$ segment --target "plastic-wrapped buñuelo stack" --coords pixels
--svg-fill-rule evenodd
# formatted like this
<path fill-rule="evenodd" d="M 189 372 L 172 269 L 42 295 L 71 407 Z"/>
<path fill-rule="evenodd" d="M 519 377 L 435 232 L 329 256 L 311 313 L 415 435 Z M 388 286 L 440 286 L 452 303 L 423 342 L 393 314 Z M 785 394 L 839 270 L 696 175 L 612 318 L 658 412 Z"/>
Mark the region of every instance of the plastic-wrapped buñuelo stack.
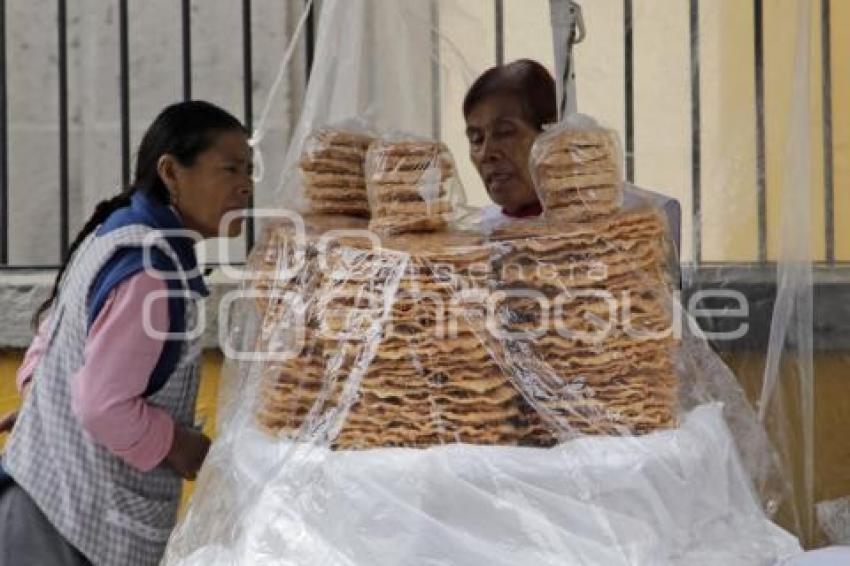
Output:
<path fill-rule="evenodd" d="M 369 132 L 338 128 L 323 128 L 313 133 L 306 141 L 299 165 L 302 173 L 305 187 L 305 194 L 310 204 L 310 210 L 317 214 L 343 214 L 368 217 L 369 213 L 364 170 L 364 162 L 367 148 L 374 138 Z"/>
<path fill-rule="evenodd" d="M 546 131 L 537 138 L 531 150 L 532 176 L 535 181 L 539 199 L 547 216 L 563 221 L 582 221 L 600 217 L 613 213 L 621 205 L 623 187 L 622 150 L 616 133 L 598 126 L 592 118 L 574 114 Z"/>
<path fill-rule="evenodd" d="M 549 445 L 571 434 L 635 434 L 675 425 L 676 379 L 673 369 L 674 341 L 667 331 L 670 324 L 664 256 L 664 225 L 654 210 L 623 211 L 596 222 L 555 227 L 547 223 L 519 223 L 495 234 L 489 243 L 473 233 L 446 232 L 386 238 L 379 249 L 364 248 L 357 238 L 341 244 L 329 258 L 310 252 L 302 276 L 290 290 L 302 299 L 304 342 L 297 355 L 282 363 L 270 363 L 264 371 L 266 387 L 258 419 L 267 430 L 309 437 L 324 421 L 324 412 L 342 407 L 340 422 L 329 441 L 336 448 L 367 448 L 379 446 L 421 447 L 452 442 Z M 597 339 L 595 321 L 612 315 L 596 297 L 601 294 L 629 299 L 628 319 L 618 312 L 609 332 Z M 280 313 L 266 313 L 264 328 L 292 322 Z M 539 298 L 547 300 L 545 324 L 540 325 Z M 558 295 L 569 290 L 584 297 L 569 301 Z M 507 300 L 494 300 L 494 293 L 513 291 Z"/>
<path fill-rule="evenodd" d="M 369 148 L 366 158 L 366 173 L 368 193 L 372 219 L 370 229 L 381 235 L 387 235 L 414 232 L 430 232 L 445 229 L 455 209 L 456 187 L 458 183 L 454 161 L 447 147 L 441 142 L 405 138 L 387 137 L 375 141 Z"/>
<path fill-rule="evenodd" d="M 543 222 L 515 223 L 495 232 L 493 263 L 498 276 L 496 289 L 510 292 L 497 313 L 503 329 L 533 335 L 525 340 L 526 354 L 506 358 L 506 373 L 529 381 L 520 388 L 527 391 L 532 406 L 530 435 L 540 444 L 553 443 L 559 434 L 635 434 L 670 427 L 676 424 L 678 382 L 675 372 L 676 340 L 674 336 L 669 274 L 664 266 L 666 256 L 665 227 L 661 213 L 648 207 L 614 213 L 591 222 L 566 224 Z M 528 369 L 533 360 L 538 370 Z"/>

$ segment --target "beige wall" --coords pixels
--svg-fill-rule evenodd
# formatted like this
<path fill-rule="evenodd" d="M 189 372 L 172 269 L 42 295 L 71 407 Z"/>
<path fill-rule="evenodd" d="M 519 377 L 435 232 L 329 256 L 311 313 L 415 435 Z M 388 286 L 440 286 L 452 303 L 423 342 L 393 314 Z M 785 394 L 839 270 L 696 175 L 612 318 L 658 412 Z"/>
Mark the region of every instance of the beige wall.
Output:
<path fill-rule="evenodd" d="M 850 1 L 832 2 L 832 49 L 833 57 L 832 72 L 833 88 L 832 92 L 833 104 L 833 134 L 835 193 L 835 209 L 840 218 L 836 220 L 837 236 L 835 245 L 836 257 L 850 261 L 850 221 L 847 217 L 850 210 L 850 57 L 837 55 L 850 53 L 850 18 Z"/>

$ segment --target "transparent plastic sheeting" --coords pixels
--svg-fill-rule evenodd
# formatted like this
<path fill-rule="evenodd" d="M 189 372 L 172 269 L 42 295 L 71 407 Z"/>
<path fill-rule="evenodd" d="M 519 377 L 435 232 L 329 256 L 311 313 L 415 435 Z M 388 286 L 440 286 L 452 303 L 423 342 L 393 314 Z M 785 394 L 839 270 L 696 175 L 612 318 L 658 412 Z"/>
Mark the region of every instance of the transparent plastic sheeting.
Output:
<path fill-rule="evenodd" d="M 305 218 L 305 235 L 288 223 L 267 226 L 248 266 L 258 271 L 242 285 L 256 295 L 233 306 L 228 344 L 239 352 L 296 350 L 299 355 L 229 360 L 222 386 L 219 432 L 187 513 L 170 541 L 165 564 L 406 564 L 562 563 L 570 560 L 591 564 L 772 564 L 799 551 L 795 535 L 813 543 L 815 519 L 811 223 L 808 77 L 809 13 L 799 2 L 794 80 L 780 208 L 782 225 L 776 271 L 744 264 L 713 265 L 714 280 L 706 281 L 705 270 L 686 264 L 681 272 L 682 297 L 710 286 L 733 292 L 768 274 L 748 306 L 769 316 L 750 320 L 750 332 L 730 348 L 708 344 L 679 300 L 666 215 L 651 202 L 613 197 L 597 215 L 572 214 L 612 191 L 591 191 L 576 199 L 555 197 L 569 218 L 495 224 L 492 209 L 474 210 L 431 235 L 363 236 L 369 220 Z M 471 65 L 434 23 L 428 2 L 323 1 L 314 65 L 300 122 L 282 164 L 264 154 L 266 175 L 280 170 L 279 202 L 306 204 L 301 162 L 308 139 L 321 129 L 364 120 L 377 137 L 398 131 L 439 142 L 439 102 L 446 100 L 447 76 L 463 76 L 467 86 L 485 68 Z M 571 329 L 593 332 L 605 319 L 606 300 L 557 299 L 567 288 L 618 292 L 625 276 L 638 295 L 636 321 L 651 334 L 668 323 L 679 331 L 658 340 L 650 361 L 629 353 L 629 341 L 581 347 L 582 339 L 563 339 L 553 315 L 543 324 L 543 304 L 567 314 Z M 839 499 L 818 506 L 821 528 L 836 542 L 841 541 L 847 506 Z M 742 214 L 732 199 L 722 215 L 690 220 L 724 225 L 732 235 L 756 220 Z M 441 298 L 456 334 L 433 338 L 433 297 Z M 571 262 L 599 260 L 607 267 L 604 277 L 564 272 L 565 252 Z M 607 353 L 625 354 L 599 373 L 582 366 Z M 723 329 L 723 315 L 702 312 L 700 326 Z M 723 183 L 733 184 L 740 165 L 728 162 Z M 536 268 L 517 278 L 508 261 Z M 747 134 L 732 130 L 728 144 L 736 148 Z M 482 299 L 501 293 L 497 306 L 481 309 Z M 614 376 L 631 372 L 636 391 Z M 532 296 L 509 293 L 525 286 L 540 292 Z M 611 124 L 617 117 L 596 115 L 599 124 Z M 758 402 L 748 403 L 742 382 Z M 431 41 L 435 36 L 440 47 L 437 59 Z M 440 12 L 456 5 L 438 1 Z"/>
<path fill-rule="evenodd" d="M 512 224 L 484 233 L 462 223 L 440 232 L 401 235 L 377 241 L 364 235 L 365 219 L 308 216 L 302 241 L 293 226 L 270 225 L 248 266 L 256 274 L 245 286 L 256 293 L 242 303 L 231 338 L 241 353 L 261 352 L 229 366 L 220 436 L 210 452 L 187 515 L 171 539 L 165 563 L 294 564 L 513 564 L 524 557 L 542 565 L 570 558 L 589 564 L 773 563 L 801 551 L 795 537 L 773 524 L 762 509 L 752 479 L 780 498 L 782 486 L 767 442 L 733 377 L 705 344 L 689 332 L 664 332 L 678 310 L 664 289 L 670 282 L 665 256 L 640 251 L 643 242 L 667 243 L 662 214 L 646 204 L 591 220 L 554 226 L 545 219 Z M 567 301 L 560 316 L 576 335 L 566 338 L 533 316 L 527 293 L 505 293 L 498 304 L 480 308 L 507 283 L 512 291 L 535 284 L 541 306 L 565 283 L 571 291 L 615 289 L 628 282 L 634 295 L 633 335 L 618 322 L 610 333 L 592 338 L 608 302 Z M 591 278 L 575 259 L 576 274 L 568 279 L 558 261 L 565 253 L 594 255 L 598 272 Z M 512 270 L 505 262 L 537 254 L 533 273 Z M 446 305 L 445 319 L 429 309 Z"/>
<path fill-rule="evenodd" d="M 441 229 L 379 238 L 362 218 L 305 215 L 303 232 L 297 222 L 268 225 L 248 264 L 250 275 L 230 339 L 237 349 L 223 397 L 221 434 L 210 452 L 187 515 L 170 541 L 165 564 L 205 562 L 271 564 L 516 563 L 522 556 L 543 564 L 574 560 L 608 564 L 774 563 L 801 550 L 795 537 L 773 524 L 762 508 L 755 486 L 771 501 L 781 500 L 784 486 L 772 450 L 733 376 L 690 327 L 672 293 L 671 247 L 663 212 L 644 202 L 567 223 L 547 217 L 482 228 L 475 215 Z"/>
<path fill-rule="evenodd" d="M 274 440 L 258 431 L 245 430 L 238 439 L 228 435 L 213 450 L 192 509 L 169 548 L 165 564 L 202 565 L 339 565 L 458 564 L 471 565 L 562 564 L 715 564 L 734 565 L 775 564 L 771 557 L 787 556 L 800 551 L 795 538 L 766 520 L 750 488 L 718 404 L 705 404 L 687 414 L 679 428 L 639 438 L 586 437 L 548 449 L 449 444 L 424 450 L 389 448 L 360 451 L 335 451 Z"/>

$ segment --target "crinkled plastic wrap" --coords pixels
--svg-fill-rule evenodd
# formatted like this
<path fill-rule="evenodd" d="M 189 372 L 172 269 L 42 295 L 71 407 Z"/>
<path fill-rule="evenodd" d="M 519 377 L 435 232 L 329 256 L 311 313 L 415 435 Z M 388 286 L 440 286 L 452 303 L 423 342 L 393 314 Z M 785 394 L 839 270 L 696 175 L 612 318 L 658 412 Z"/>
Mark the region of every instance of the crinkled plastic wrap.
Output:
<path fill-rule="evenodd" d="M 366 152 L 375 135 L 365 123 L 353 121 L 345 123 L 323 127 L 315 131 L 306 139 L 299 163 L 299 167 L 303 180 L 304 195 L 309 202 L 307 208 L 312 214 L 337 214 L 369 217 L 369 204 L 367 198 L 364 167 Z"/>
<path fill-rule="evenodd" d="M 607 215 L 617 209 L 623 200 L 623 154 L 618 135 L 614 131 L 602 128 L 592 118 L 582 115 L 568 115 L 563 121 L 550 127 L 536 139 L 531 151 L 530 167 L 539 199 L 547 216 L 568 221 L 575 221 Z"/>
<path fill-rule="evenodd" d="M 774 564 L 774 558 L 797 552 L 797 541 L 765 519 L 750 490 L 717 405 L 705 405 L 688 414 L 681 427 L 636 439 L 620 437 L 586 437 L 546 450 L 525 447 L 449 444 L 422 450 L 387 448 L 359 451 L 332 451 L 318 445 L 311 448 L 273 441 L 268 436 L 247 430 L 227 451 L 216 450 L 200 488 L 210 495 L 195 503 L 170 544 L 164 564 L 213 565 L 459 564 L 513 566 L 517 564 L 729 564 L 733 565 Z"/>
<path fill-rule="evenodd" d="M 771 563 L 800 550 L 795 538 L 770 522 L 761 508 L 751 478 L 771 476 L 771 452 L 734 379 L 713 367 L 713 354 L 701 340 L 678 329 L 664 215 L 643 204 L 582 222 L 556 224 L 545 218 L 513 223 L 489 234 L 462 226 L 381 238 L 366 229 L 366 220 L 329 216 L 307 217 L 305 231 L 286 223 L 270 225 L 250 260 L 249 301 L 233 336 L 250 355 L 233 368 L 227 420 L 205 466 L 192 505 L 170 542 L 166 564 L 472 564 L 563 563 L 564 559 L 593 564 Z"/>
<path fill-rule="evenodd" d="M 850 497 L 844 497 L 842 498 L 819 502 L 816 508 L 817 520 L 827 538 L 832 544 L 846 545 L 850 546 Z"/>
<path fill-rule="evenodd" d="M 371 216 L 370 229 L 381 235 L 389 235 L 416 232 L 431 232 L 444 229 L 456 215 L 458 204 L 464 204 L 463 191 L 458 180 L 454 160 L 447 147 L 441 142 L 421 139 L 400 135 L 382 137 L 370 146 L 366 158 L 366 174 Z"/>
<path fill-rule="evenodd" d="M 663 216 L 656 210 L 646 207 L 598 216 L 596 221 L 566 224 L 549 220 L 511 223 L 492 233 L 494 281 L 488 303 L 488 334 L 484 336 L 506 373 L 517 376 L 533 403 L 534 412 L 565 436 L 573 434 L 629 434 L 649 432 L 676 425 L 679 384 L 673 369 L 679 339 L 673 327 L 674 309 L 671 292 L 671 274 L 666 270 L 667 246 Z"/>
<path fill-rule="evenodd" d="M 499 240 L 486 241 L 473 232 L 447 231 L 386 239 L 380 252 L 343 248 L 345 270 L 317 255 L 316 264 L 306 268 L 313 287 L 288 289 L 304 308 L 304 325 L 297 325 L 304 345 L 287 362 L 266 367 L 259 421 L 271 431 L 298 432 L 305 423 L 299 418 L 325 403 L 338 404 L 361 356 L 371 351 L 367 341 L 377 342 L 357 391 L 359 396 L 333 445 L 344 448 L 370 448 L 378 446 L 424 446 L 453 442 L 552 446 L 558 438 L 580 433 L 637 434 L 675 425 L 677 383 L 673 371 L 672 311 L 662 268 L 664 226 L 656 211 L 644 210 L 609 218 L 605 223 L 572 226 L 567 230 L 546 225 L 529 226 L 522 232 L 498 233 Z M 630 277 L 638 265 L 619 249 L 610 250 L 601 233 L 606 230 L 623 238 L 622 246 L 630 247 L 643 238 L 646 244 L 629 251 L 648 265 L 643 277 Z M 262 327 L 292 331 L 293 318 L 267 309 Z M 400 280 L 389 278 L 388 265 L 401 270 Z M 329 385 L 328 368 L 334 368 L 333 388 L 321 393 Z M 390 317 L 378 328 L 373 327 L 387 309 Z M 625 295 L 622 315 L 615 307 Z M 271 349 L 264 341 L 259 351 Z"/>

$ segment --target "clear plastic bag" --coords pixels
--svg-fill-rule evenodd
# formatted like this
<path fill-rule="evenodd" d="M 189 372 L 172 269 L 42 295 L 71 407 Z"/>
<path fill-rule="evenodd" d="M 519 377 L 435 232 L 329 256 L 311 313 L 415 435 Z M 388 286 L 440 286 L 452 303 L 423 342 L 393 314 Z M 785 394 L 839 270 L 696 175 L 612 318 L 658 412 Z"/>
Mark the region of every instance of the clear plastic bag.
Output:
<path fill-rule="evenodd" d="M 586 220 L 610 214 L 619 207 L 623 199 L 623 152 L 617 133 L 601 127 L 590 116 L 578 115 L 568 115 L 565 119 L 549 128 L 536 139 L 531 151 L 531 170 L 538 196 L 545 213 L 550 217 L 568 221 Z"/>
<path fill-rule="evenodd" d="M 372 215 L 370 229 L 382 235 L 399 234 L 410 232 L 431 232 L 444 229 L 449 221 L 456 216 L 456 205 L 463 201 L 463 192 L 458 179 L 454 160 L 445 144 L 435 141 L 423 140 L 401 135 L 391 135 L 375 141 L 369 148 L 366 159 L 366 170 L 368 194 Z"/>
<path fill-rule="evenodd" d="M 290 360 L 291 366 L 271 365 L 266 376 L 269 390 L 262 420 L 266 429 L 275 429 L 275 414 L 289 425 L 278 427 L 307 440 L 301 419 L 311 407 L 338 405 L 341 389 L 318 394 L 331 381 L 341 388 L 352 371 L 351 360 L 339 349 L 351 342 L 372 340 L 376 349 L 358 389 L 365 396 L 352 407 L 349 419 L 373 422 L 374 428 L 343 432 L 330 444 L 343 448 L 393 445 L 418 447 L 453 442 L 547 446 L 577 434 L 635 434 L 676 426 L 678 382 L 674 374 L 675 346 L 671 286 L 663 218 L 657 210 L 645 206 L 592 222 L 563 226 L 544 221 L 520 222 L 491 234 L 489 238 L 471 231 L 449 231 L 386 238 L 378 251 L 341 246 L 326 263 L 317 249 L 304 255 L 314 260 L 302 285 L 292 289 L 303 307 L 304 347 Z M 390 283 L 379 277 L 388 262 L 399 262 L 406 259 L 399 281 Z M 292 320 L 276 311 L 264 314 L 264 323 L 292 332 Z M 284 234 L 272 231 L 270 252 L 292 250 Z M 484 407 L 481 418 L 457 416 L 462 407 Z M 388 314 L 377 335 L 366 334 L 387 307 Z M 362 444 L 350 439 L 359 433 L 371 439 Z M 268 251 L 262 253 L 266 264 L 276 266 L 280 260 L 269 261 Z M 255 290 L 270 289 L 264 277 Z M 302 401 L 297 396 L 304 391 L 310 392 Z M 390 406 L 379 402 L 391 397 Z"/>
<path fill-rule="evenodd" d="M 373 133 L 365 123 L 350 121 L 338 125 L 323 127 L 312 133 L 305 141 L 299 165 L 304 184 L 304 193 L 309 202 L 309 211 L 316 214 L 338 214 L 369 217 L 369 204 L 367 199 L 364 166 L 367 149 L 374 139 Z"/>
<path fill-rule="evenodd" d="M 536 414 L 549 424 L 538 431 L 544 436 L 565 438 L 578 434 L 637 434 L 676 426 L 679 382 L 674 370 L 679 335 L 674 325 L 673 275 L 668 269 L 668 248 L 664 219 L 659 211 L 648 206 L 597 217 L 597 221 L 566 223 L 545 219 L 511 223 L 493 232 L 493 292 L 507 297 L 497 314 L 500 325 L 497 335 L 525 338 L 523 357 L 503 355 L 510 343 L 494 344 L 494 354 L 505 361 L 504 372 L 526 381 L 518 385 L 530 398 Z"/>

